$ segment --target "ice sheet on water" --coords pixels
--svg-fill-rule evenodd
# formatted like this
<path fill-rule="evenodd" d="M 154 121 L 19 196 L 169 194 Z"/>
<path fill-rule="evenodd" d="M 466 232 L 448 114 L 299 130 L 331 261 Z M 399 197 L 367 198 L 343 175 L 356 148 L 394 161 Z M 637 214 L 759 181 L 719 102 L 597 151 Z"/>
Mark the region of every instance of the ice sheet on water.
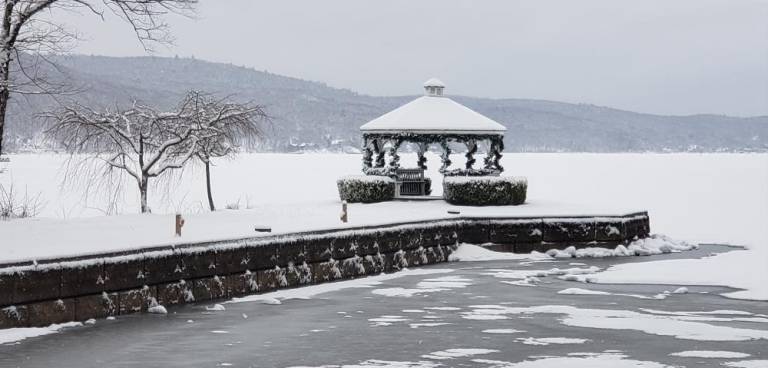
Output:
<path fill-rule="evenodd" d="M 423 323 L 410 323 L 409 325 L 410 327 L 415 329 L 423 327 L 436 327 L 445 325 L 449 325 L 451 323 L 441 322 L 425 322 Z"/>
<path fill-rule="evenodd" d="M 0 329 L 0 344 L 14 343 L 29 338 L 51 334 L 59 332 L 63 329 L 82 326 L 82 323 L 78 322 L 66 322 L 68 323 L 55 324 L 45 327 L 12 328 L 4 329 Z"/>
<path fill-rule="evenodd" d="M 724 366 L 736 368 L 763 368 L 768 367 L 768 360 L 744 360 L 740 361 L 736 361 L 723 363 Z"/>
<path fill-rule="evenodd" d="M 580 368 L 673 368 L 657 362 L 628 359 L 626 355 L 613 353 L 595 353 L 590 355 L 558 357 L 530 357 L 526 360 L 519 362 L 511 362 L 494 360 L 476 359 L 471 360 L 475 363 L 483 364 L 485 368 L 546 368 L 557 367 Z"/>
<path fill-rule="evenodd" d="M 527 345 L 539 345 L 544 346 L 552 344 L 581 344 L 587 342 L 591 340 L 580 338 L 551 337 L 545 338 L 526 337 L 528 338 L 518 338 L 514 340 Z"/>
<path fill-rule="evenodd" d="M 372 327 L 376 327 L 389 326 L 397 322 L 405 322 L 410 320 L 410 319 L 397 315 L 383 315 L 376 318 L 372 318 L 368 319 Z"/>
<path fill-rule="evenodd" d="M 391 361 L 371 359 L 354 364 L 342 365 L 333 365 L 311 366 L 293 366 L 288 368 L 435 368 L 441 366 L 440 364 L 429 361 L 419 361 L 415 362 L 407 361 Z"/>
<path fill-rule="evenodd" d="M 225 311 L 226 309 L 222 304 L 218 304 L 218 303 L 211 306 L 207 306 L 204 308 L 208 311 Z"/>
<path fill-rule="evenodd" d="M 434 306 L 436 307 L 425 307 L 424 309 L 428 310 L 447 311 L 457 311 L 462 309 L 458 307 L 438 306 Z"/>
<path fill-rule="evenodd" d="M 559 291 L 558 290 L 558 294 L 569 295 L 611 295 L 611 293 L 602 291 L 582 289 L 580 288 L 569 288 Z"/>
<path fill-rule="evenodd" d="M 569 288 L 559 291 L 558 290 L 558 294 L 565 295 L 573 295 L 596 296 L 620 296 L 636 298 L 641 299 L 662 299 L 666 298 L 666 294 L 663 295 L 663 298 L 658 295 L 652 296 L 648 296 L 637 294 L 615 293 L 608 292 L 596 290 L 592 290 L 579 288 Z"/>
<path fill-rule="evenodd" d="M 718 351 L 696 350 L 691 351 L 684 351 L 668 354 L 671 356 L 684 357 L 707 358 L 745 358 L 750 356 L 750 354 L 738 352 L 726 351 Z"/>
<path fill-rule="evenodd" d="M 494 334 L 505 334 L 522 333 L 527 332 L 523 330 L 511 329 L 487 329 L 482 331 L 483 333 Z"/>
<path fill-rule="evenodd" d="M 434 360 L 445 360 L 458 358 L 463 357 L 468 357 L 478 355 L 484 355 L 498 352 L 498 350 L 489 349 L 473 348 L 454 348 L 445 350 L 433 352 L 426 355 L 422 355 L 422 358 Z"/>
<path fill-rule="evenodd" d="M 417 283 L 416 288 L 409 288 L 397 287 L 376 289 L 372 291 L 373 294 L 391 297 L 412 297 L 416 295 L 446 291 L 452 289 L 463 288 L 472 285 L 471 280 L 460 276 L 444 276 L 444 277 L 425 279 Z"/>
<path fill-rule="evenodd" d="M 521 316 L 519 315 L 548 314 L 559 315 L 558 321 L 564 325 L 577 327 L 618 330 L 633 330 L 655 335 L 670 336 L 680 339 L 704 341 L 733 341 L 768 340 L 768 331 L 721 325 L 714 325 L 698 321 L 689 320 L 689 316 L 667 315 L 662 315 L 624 310 L 580 308 L 572 306 L 560 305 L 548 305 L 529 307 L 510 307 L 499 305 L 479 305 L 471 306 L 472 310 L 461 313 L 462 318 L 473 320 L 483 320 L 508 319 L 510 315 Z"/>

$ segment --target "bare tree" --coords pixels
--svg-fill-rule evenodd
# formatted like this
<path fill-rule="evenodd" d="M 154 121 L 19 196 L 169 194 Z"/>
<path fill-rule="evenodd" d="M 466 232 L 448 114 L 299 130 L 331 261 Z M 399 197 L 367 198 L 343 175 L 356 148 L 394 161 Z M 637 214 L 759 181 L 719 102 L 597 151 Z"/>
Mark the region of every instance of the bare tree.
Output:
<path fill-rule="evenodd" d="M 172 112 L 160 112 L 148 106 L 135 101 L 130 109 L 97 111 L 81 105 L 65 106 L 59 111 L 47 115 L 52 121 L 52 127 L 45 132 L 73 155 L 83 156 L 87 159 L 70 167 L 72 171 L 69 176 L 87 176 L 93 179 L 116 180 L 112 173 L 116 170 L 125 173 L 135 180 L 140 194 L 141 213 L 149 212 L 148 199 L 149 180 L 160 177 L 171 170 L 183 169 L 192 159 L 198 158 L 205 164 L 209 206 L 214 211 L 210 179 L 210 164 L 211 158 L 235 155 L 240 145 L 250 143 L 260 136 L 259 122 L 267 118 L 262 107 L 257 105 L 233 103 L 215 99 L 209 95 L 196 91 L 190 91 Z M 103 170 L 99 173 L 90 171 L 95 160 Z"/>
<path fill-rule="evenodd" d="M 260 123 L 269 120 L 262 106 L 229 102 L 224 99 L 216 99 L 211 95 L 197 91 L 189 91 L 183 101 L 180 110 L 184 116 L 191 119 L 190 124 L 196 127 L 197 141 L 197 158 L 205 165 L 205 175 L 208 203 L 211 211 L 215 210 L 211 186 L 211 159 L 221 157 L 232 157 L 237 153 L 240 147 L 249 145 L 261 136 Z"/>
<path fill-rule="evenodd" d="M 76 32 L 55 21 L 56 15 L 63 11 L 74 11 L 83 10 L 104 19 L 105 11 L 113 13 L 128 23 L 145 49 L 151 52 L 153 45 L 171 42 L 168 24 L 162 19 L 169 13 L 187 14 L 198 0 L 1 0 L 2 22 L 0 32 L 0 155 L 3 151 L 3 140 L 7 106 L 12 94 L 52 94 L 62 91 L 62 85 L 52 81 L 40 73 L 39 63 L 43 61 L 48 62 L 47 55 L 60 53 L 77 40 Z"/>
<path fill-rule="evenodd" d="M 65 106 L 59 112 L 48 115 L 53 121 L 52 127 L 45 132 L 57 141 L 72 154 L 82 154 L 89 159 L 84 162 L 98 161 L 104 169 L 102 177 L 109 178 L 112 170 L 119 170 L 127 174 L 135 180 L 140 193 L 141 213 L 149 212 L 147 197 L 150 180 L 158 177 L 171 170 L 183 168 L 199 151 L 198 139 L 199 127 L 187 123 L 192 119 L 182 107 L 172 112 L 160 113 L 148 106 L 135 102 L 130 109 L 99 112 L 80 105 Z M 74 165 L 72 175 L 83 174 L 84 165 Z"/>

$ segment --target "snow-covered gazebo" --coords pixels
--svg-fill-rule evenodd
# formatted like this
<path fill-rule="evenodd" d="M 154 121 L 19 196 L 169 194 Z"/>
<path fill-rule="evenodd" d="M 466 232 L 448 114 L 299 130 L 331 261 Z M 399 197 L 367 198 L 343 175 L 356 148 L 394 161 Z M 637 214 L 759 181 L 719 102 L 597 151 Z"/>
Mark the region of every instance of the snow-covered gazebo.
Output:
<path fill-rule="evenodd" d="M 427 167 L 425 154 L 430 144 L 439 144 L 442 150 L 442 165 L 439 171 L 446 176 L 464 176 L 497 175 L 504 170 L 499 162 L 502 156 L 505 127 L 497 122 L 445 96 L 443 92 L 445 86 L 439 79 L 433 78 L 423 84 L 426 94 L 361 126 L 363 137 L 363 172 L 368 175 L 378 175 L 397 176 L 400 168 L 398 150 L 403 143 L 408 142 L 417 144 L 418 170 L 424 171 Z M 449 143 L 462 143 L 467 147 L 465 167 L 451 170 L 447 169 L 451 164 Z M 488 151 L 482 168 L 473 167 L 476 161 L 473 156 L 477 153 L 479 142 L 488 142 Z M 390 158 L 386 159 L 388 153 Z"/>

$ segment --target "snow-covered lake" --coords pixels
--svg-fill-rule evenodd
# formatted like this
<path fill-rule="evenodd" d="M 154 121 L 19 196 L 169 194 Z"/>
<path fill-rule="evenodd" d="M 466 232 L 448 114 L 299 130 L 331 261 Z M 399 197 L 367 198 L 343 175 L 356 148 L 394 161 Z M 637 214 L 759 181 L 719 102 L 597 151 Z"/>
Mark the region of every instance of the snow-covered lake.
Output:
<path fill-rule="evenodd" d="M 608 214 L 639 210 L 649 210 L 652 232 L 690 241 L 741 244 L 751 248 L 750 252 L 734 252 L 701 260 L 656 262 L 652 273 L 645 264 L 631 265 L 601 274 L 602 281 L 627 282 L 666 282 L 684 284 L 714 284 L 746 288 L 753 291 L 732 296 L 768 299 L 768 281 L 768 170 L 768 154 L 506 154 L 502 161 L 508 175 L 529 177 L 528 203 L 524 206 L 499 208 L 462 208 L 463 214 L 545 215 L 570 214 Z M 360 155 L 328 154 L 245 154 L 232 161 L 219 161 L 213 170 L 214 197 L 220 209 L 231 203 L 238 203 L 241 210 L 206 213 L 203 171 L 198 167 L 171 181 L 167 189 L 156 188 L 149 196 L 154 215 L 138 215 L 138 196 L 133 184 L 126 181 L 125 193 L 110 210 L 104 195 L 88 185 L 90 178 L 69 178 L 74 184 L 62 186 L 66 156 L 50 154 L 12 155 L 0 183 L 41 196 L 46 205 L 37 219 L 0 222 L 0 246 L 3 260 L 87 252 L 95 248 L 110 249 L 177 241 L 171 237 L 172 220 L 169 214 L 181 211 L 187 219 L 183 241 L 252 235 L 253 224 L 269 225 L 276 231 L 291 231 L 338 225 L 339 202 L 335 182 L 339 176 L 360 173 Z M 350 226 L 412 219 L 444 217 L 449 206 L 438 201 L 425 203 L 403 202 L 350 206 Z M 434 194 L 440 194 L 439 158 L 429 155 L 430 174 L 436 184 Z M 403 154 L 403 166 L 415 165 L 415 157 Z M 105 212 L 120 213 L 120 216 L 104 217 Z M 456 154 L 455 165 L 463 162 L 461 155 Z"/>

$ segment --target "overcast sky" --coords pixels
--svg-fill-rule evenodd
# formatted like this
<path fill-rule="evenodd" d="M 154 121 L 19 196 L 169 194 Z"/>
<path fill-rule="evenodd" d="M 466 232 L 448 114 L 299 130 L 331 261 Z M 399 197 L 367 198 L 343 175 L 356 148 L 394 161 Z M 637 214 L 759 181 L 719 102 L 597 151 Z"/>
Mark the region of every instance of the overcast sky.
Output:
<path fill-rule="evenodd" d="M 447 84 L 446 93 L 497 98 L 524 98 L 589 103 L 636 111 L 664 114 L 712 113 L 744 116 L 768 114 L 768 0 L 712 0 L 572 1 L 385 0 L 373 1 L 348 0 L 200 0 L 196 18 L 170 17 L 176 45 L 159 51 L 158 55 L 177 55 L 249 66 L 279 74 L 325 82 L 329 85 L 375 95 L 421 94 L 421 83 L 430 77 L 437 76 Z M 108 18 L 106 22 L 89 15 L 63 15 L 66 22 L 75 27 L 87 38 L 76 48 L 79 53 L 106 55 L 146 55 L 125 23 Z"/>

